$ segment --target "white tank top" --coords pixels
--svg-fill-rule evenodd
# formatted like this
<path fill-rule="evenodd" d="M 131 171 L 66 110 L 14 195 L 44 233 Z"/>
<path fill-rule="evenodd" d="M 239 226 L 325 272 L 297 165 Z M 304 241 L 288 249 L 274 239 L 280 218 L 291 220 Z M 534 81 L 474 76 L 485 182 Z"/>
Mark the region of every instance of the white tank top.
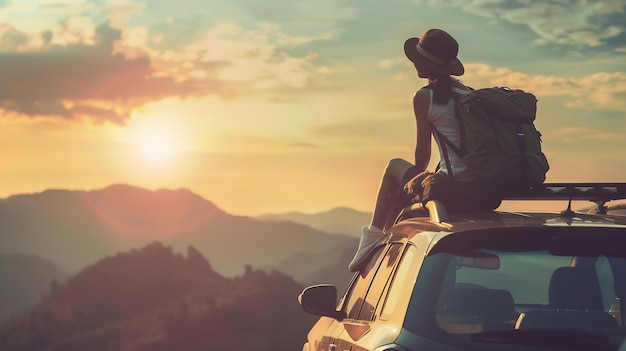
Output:
<path fill-rule="evenodd" d="M 433 91 L 429 89 L 430 95 L 430 107 L 428 113 L 427 118 L 438 131 L 458 148 L 460 148 L 460 125 L 458 120 L 455 115 L 454 103 L 454 99 L 451 98 L 446 105 L 433 104 Z M 463 161 L 449 146 L 447 149 L 453 175 L 455 180 L 466 181 L 475 179 L 470 173 L 467 166 Z M 438 172 L 448 174 L 447 167 L 440 141 L 435 130 L 433 133 L 438 147 L 441 160 L 440 160 Z M 453 88 L 453 91 L 460 94 L 468 93 L 469 91 Z"/>

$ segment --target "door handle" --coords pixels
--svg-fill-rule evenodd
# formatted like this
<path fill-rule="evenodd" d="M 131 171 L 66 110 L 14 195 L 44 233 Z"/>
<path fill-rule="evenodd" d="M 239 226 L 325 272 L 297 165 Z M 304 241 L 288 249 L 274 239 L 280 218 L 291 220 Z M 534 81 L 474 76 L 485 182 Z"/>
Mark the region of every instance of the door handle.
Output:
<path fill-rule="evenodd" d="M 330 344 L 329 347 L 329 351 L 336 351 L 336 349 L 337 345 L 335 344 Z"/>

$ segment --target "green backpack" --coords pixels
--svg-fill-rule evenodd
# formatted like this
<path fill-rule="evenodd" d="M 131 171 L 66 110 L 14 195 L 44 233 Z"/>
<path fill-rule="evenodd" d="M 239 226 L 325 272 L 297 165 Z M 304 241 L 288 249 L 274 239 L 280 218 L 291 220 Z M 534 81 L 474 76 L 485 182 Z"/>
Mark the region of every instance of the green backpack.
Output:
<path fill-rule="evenodd" d="M 447 151 L 448 147 L 454 151 L 465 163 L 477 179 L 496 185 L 507 187 L 531 186 L 544 183 L 549 166 L 547 159 L 541 149 L 541 135 L 534 126 L 537 107 L 537 99 L 533 94 L 520 90 L 514 90 L 502 87 L 476 89 L 466 94 L 455 95 L 456 107 L 456 117 L 460 119 L 461 131 L 461 141 L 459 149 L 449 140 L 435 130 L 442 143 L 442 150 L 448 166 L 448 174 L 453 177 Z"/>

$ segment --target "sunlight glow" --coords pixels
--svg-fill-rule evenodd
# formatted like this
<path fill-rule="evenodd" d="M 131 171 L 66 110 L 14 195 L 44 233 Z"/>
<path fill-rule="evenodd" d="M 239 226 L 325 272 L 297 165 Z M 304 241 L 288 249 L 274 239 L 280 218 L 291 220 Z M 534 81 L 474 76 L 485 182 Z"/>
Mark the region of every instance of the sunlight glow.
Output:
<path fill-rule="evenodd" d="M 146 161 L 153 164 L 162 164 L 166 162 L 178 151 L 176 143 L 170 136 L 157 132 L 151 132 L 140 136 L 137 142 L 142 154 Z"/>
<path fill-rule="evenodd" d="M 177 153 L 189 151 L 195 147 L 194 142 L 196 139 L 192 126 L 188 125 L 179 119 L 176 114 L 159 112 L 148 110 L 144 110 L 142 114 L 136 113 L 125 127 L 117 131 L 117 138 L 125 143 L 134 146 L 139 158 L 137 161 L 152 166 L 164 167 L 172 164 Z"/>

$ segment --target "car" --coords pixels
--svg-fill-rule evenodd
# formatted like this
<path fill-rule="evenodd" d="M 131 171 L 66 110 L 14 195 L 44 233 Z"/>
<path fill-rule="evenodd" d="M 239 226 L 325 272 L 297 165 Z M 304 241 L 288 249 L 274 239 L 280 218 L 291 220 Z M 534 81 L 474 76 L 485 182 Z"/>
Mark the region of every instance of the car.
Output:
<path fill-rule="evenodd" d="M 626 183 L 549 183 L 507 195 L 506 200 L 540 201 L 555 200 L 563 202 L 562 211 L 528 211 L 520 212 L 499 210 L 477 213 L 451 214 L 438 201 L 411 205 L 402 211 L 382 242 L 367 254 L 367 264 L 353 276 L 341 297 L 336 286 L 323 283 L 305 288 L 297 298 L 304 311 L 319 317 L 304 339 L 303 351 L 329 351 L 508 350 L 619 350 L 626 336 L 626 216 L 609 214 L 610 210 L 624 207 L 606 205 L 626 198 Z M 582 211 L 571 210 L 571 203 L 579 200 L 592 200 L 593 206 Z"/>

